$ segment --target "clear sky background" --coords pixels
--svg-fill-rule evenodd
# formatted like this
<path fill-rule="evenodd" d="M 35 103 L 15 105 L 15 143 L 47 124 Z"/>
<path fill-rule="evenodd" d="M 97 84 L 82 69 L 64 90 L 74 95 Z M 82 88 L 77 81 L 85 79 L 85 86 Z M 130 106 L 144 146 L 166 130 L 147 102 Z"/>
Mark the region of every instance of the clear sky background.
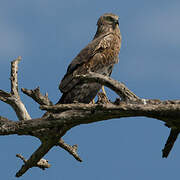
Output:
<path fill-rule="evenodd" d="M 125 83 L 128 87 L 139 96 L 143 98 L 170 99 L 180 99 L 180 78 L 179 74 L 180 62 L 180 0 L 135 0 L 98 0 L 33 0 L 29 1 L 19 0 L 0 0 L 0 89 L 10 91 L 10 62 L 21 54 L 23 58 L 19 65 L 19 87 L 32 89 L 40 86 L 42 93 L 48 92 L 50 98 L 55 104 L 61 95 L 58 89 L 59 82 L 65 73 L 68 65 L 81 49 L 91 41 L 96 30 L 96 23 L 99 16 L 107 12 L 111 12 L 120 15 L 120 27 L 123 40 L 120 55 L 120 62 L 115 67 L 112 76 L 115 79 Z M 21 179 L 26 180 L 36 179 L 43 180 L 54 180 L 58 179 L 65 180 L 76 179 L 81 180 L 92 180 L 100 179 L 107 180 L 111 179 L 136 180 L 145 180 L 160 179 L 167 180 L 171 179 L 175 180 L 180 178 L 179 170 L 180 154 L 180 143 L 178 139 L 168 159 L 162 159 L 161 152 L 169 133 L 169 129 L 163 125 L 163 123 L 157 120 L 140 117 L 136 118 L 125 118 L 86 125 L 82 125 L 69 131 L 64 138 L 68 144 L 79 144 L 79 153 L 84 162 L 80 163 L 75 160 L 65 151 L 57 147 L 53 148 L 46 156 L 52 165 L 50 169 L 43 171 L 38 168 L 34 168 L 28 171 Z M 28 136 L 14 136 L 8 136 L 0 137 L 1 146 L 0 155 L 1 166 L 0 179 L 7 180 L 17 179 L 13 176 L 18 171 L 22 164 L 21 160 L 15 157 L 16 153 L 21 153 L 24 157 L 28 158 L 36 149 L 40 144 L 39 140 Z M 38 105 L 32 100 L 21 93 L 21 97 L 29 112 L 33 118 L 40 117 L 44 112 L 40 111 Z M 13 120 L 17 120 L 15 114 L 9 106 L 0 101 L 0 115 Z M 112 91 L 108 91 L 108 96 L 113 100 L 116 96 Z"/>

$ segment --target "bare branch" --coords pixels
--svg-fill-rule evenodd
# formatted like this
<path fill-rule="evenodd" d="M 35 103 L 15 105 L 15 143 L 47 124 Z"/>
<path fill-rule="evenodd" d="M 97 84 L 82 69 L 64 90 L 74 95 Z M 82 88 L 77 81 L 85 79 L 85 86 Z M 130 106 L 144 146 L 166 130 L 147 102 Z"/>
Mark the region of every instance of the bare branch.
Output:
<path fill-rule="evenodd" d="M 14 132 L 14 127 L 16 126 L 15 123 L 16 122 L 11 121 L 8 119 L 4 117 L 0 116 L 0 131 L 1 131 L 0 135 L 4 135 L 17 134 L 15 133 Z"/>
<path fill-rule="evenodd" d="M 16 157 L 21 158 L 19 159 L 23 160 L 24 164 L 25 163 L 28 161 L 20 154 L 16 154 Z"/>
<path fill-rule="evenodd" d="M 147 100 L 146 105 L 138 103 L 137 104 L 129 103 L 124 102 L 119 104 L 121 105 L 107 104 L 60 104 L 53 106 L 48 106 L 46 107 L 42 105 L 43 109 L 48 109 L 48 111 L 57 112 L 53 114 L 51 112 L 50 115 L 45 118 L 34 119 L 25 121 L 17 122 L 11 122 L 6 130 L 5 126 L 0 126 L 0 135 L 6 135 L 8 132 L 12 134 L 25 134 L 29 132 L 44 128 L 49 128 L 60 127 L 65 125 L 68 126 L 91 123 L 105 120 L 109 120 L 115 118 L 129 117 L 142 116 L 154 118 L 164 121 L 170 127 L 175 127 L 180 128 L 180 106 L 179 102 L 173 101 L 161 101 L 157 104 L 153 104 L 150 102 L 156 102 L 156 100 Z M 67 111 L 62 112 L 65 108 Z M 60 111 L 62 113 L 56 113 Z"/>
<path fill-rule="evenodd" d="M 57 144 L 59 146 L 69 152 L 69 154 L 70 154 L 78 161 L 82 162 L 82 160 L 77 153 L 77 151 L 78 145 L 76 144 L 72 146 L 69 145 L 65 143 L 63 139 L 60 139 Z"/>
<path fill-rule="evenodd" d="M 11 62 L 11 78 L 10 76 L 11 84 L 11 94 L 17 96 L 15 97 L 19 97 L 18 86 L 18 80 L 17 76 L 18 70 L 18 63 L 21 61 L 22 57 L 20 56 L 18 56 L 18 58 Z"/>
<path fill-rule="evenodd" d="M 170 132 L 170 134 L 165 145 L 164 149 L 161 151 L 163 152 L 162 156 L 163 158 L 167 158 L 171 150 L 172 149 L 175 142 L 180 132 L 180 130 L 175 128 L 172 128 Z"/>
<path fill-rule="evenodd" d="M 39 104 L 42 105 L 53 105 L 53 103 L 49 100 L 47 92 L 44 97 L 40 92 L 40 88 L 38 86 L 37 88 L 33 90 L 29 90 L 24 88 L 21 89 L 23 93 L 29 96 L 30 97 Z"/>
<path fill-rule="evenodd" d="M 45 168 L 49 168 L 51 166 L 49 165 L 47 160 L 41 159 L 55 144 L 55 142 L 51 139 L 46 140 L 48 141 L 43 142 L 39 148 L 34 152 L 28 160 L 26 160 L 20 156 L 18 154 L 18 157 L 22 159 L 25 163 L 21 168 L 16 174 L 16 177 L 20 177 L 21 176 L 30 168 L 35 167 L 39 167 L 44 170 Z"/>
<path fill-rule="evenodd" d="M 0 116 L 0 126 L 1 126 L 7 123 L 11 122 L 13 122 L 4 117 Z"/>
<path fill-rule="evenodd" d="M 4 102 L 9 104 L 10 103 L 9 99 L 11 98 L 11 94 L 8 93 L 2 90 L 0 90 L 0 100 Z"/>
<path fill-rule="evenodd" d="M 50 168 L 51 166 L 48 162 L 48 160 L 44 159 L 40 159 L 40 161 L 34 166 L 37 167 L 38 167 L 42 169 L 43 170 L 47 169 L 45 168 Z M 16 154 L 16 157 L 20 158 L 24 163 L 25 165 L 27 162 L 27 160 L 20 154 Z"/>
<path fill-rule="evenodd" d="M 20 121 L 24 120 L 31 119 L 31 118 L 25 106 L 21 100 L 19 95 L 18 88 L 18 81 L 17 77 L 18 69 L 18 63 L 20 62 L 21 58 L 21 56 L 18 57 L 18 58 L 11 62 L 11 78 L 10 76 L 11 84 L 11 93 L 8 93 L 2 90 L 0 90 L 0 100 L 10 105 L 16 113 L 17 116 Z"/>
<path fill-rule="evenodd" d="M 29 90 L 24 88 L 21 89 L 23 93 L 24 93 L 32 98 L 38 103 L 41 105 L 53 105 L 53 104 L 49 99 L 47 93 L 44 97 L 40 92 L 40 88 L 39 87 L 33 90 Z M 75 158 L 76 159 L 81 162 L 82 161 L 80 157 L 78 156 L 77 151 L 77 145 L 71 146 L 65 143 L 63 139 L 62 138 L 58 141 L 57 145 L 59 146 L 70 153 L 70 154 L 74 156 Z"/>
<path fill-rule="evenodd" d="M 163 157 L 167 157 L 172 148 L 177 137 L 180 131 L 180 100 L 169 101 L 165 101 L 145 99 L 141 99 L 132 92 L 123 84 L 108 77 L 98 74 L 90 72 L 90 74 L 74 76 L 85 82 L 97 82 L 108 87 L 117 93 L 122 99 L 117 99 L 114 103 L 110 103 L 106 96 L 101 93 L 99 95 L 99 99 L 97 104 L 84 104 L 80 103 L 72 104 L 60 104 L 54 105 L 49 99 L 47 93 L 45 96 L 41 94 L 39 87 L 33 90 L 22 88 L 22 92 L 29 96 L 41 105 L 40 109 L 49 111 L 42 118 L 34 119 L 32 120 L 20 98 L 18 90 L 18 81 L 17 76 L 18 68 L 18 64 L 22 57 L 19 57 L 11 63 L 11 94 L 0 89 L 0 100 L 11 105 L 20 120 L 27 120 L 25 121 L 12 121 L 0 116 L 0 135 L 18 134 L 19 135 L 29 135 L 37 137 L 41 140 L 42 144 L 40 146 L 31 156 L 27 161 L 21 154 L 16 156 L 22 160 L 23 160 L 24 164 L 18 172 L 17 171 L 16 177 L 22 176 L 29 168 L 36 167 L 43 169 L 51 167 L 48 161 L 41 158 L 54 146 L 59 146 L 68 152 L 77 160 L 81 162 L 82 161 L 77 152 L 77 145 L 70 146 L 63 141 L 62 137 L 68 130 L 77 125 L 91 123 L 116 118 L 142 116 L 154 118 L 164 121 L 168 127 L 172 129 L 163 151 Z"/>
<path fill-rule="evenodd" d="M 80 79 L 81 81 L 88 82 L 97 82 L 108 87 L 118 94 L 121 98 L 123 101 L 132 100 L 130 101 L 138 100 L 139 98 L 139 97 L 129 90 L 124 84 L 117 81 L 107 76 L 102 75 L 97 73 L 92 72 L 88 72 L 88 74 L 84 75 L 76 75 L 74 78 Z"/>
<path fill-rule="evenodd" d="M 2 90 L 0 90 L 0 100 L 8 104 L 13 108 L 16 113 L 17 116 L 19 120 L 24 120 L 31 119 L 31 118 L 28 112 L 27 111 L 25 106 L 20 99 L 20 98 L 5 92 Z"/>
<path fill-rule="evenodd" d="M 40 89 L 39 87 L 33 90 L 29 90 L 24 88 L 21 89 L 23 93 L 24 93 L 32 98 L 38 103 L 41 105 L 53 105 L 53 103 L 49 100 L 47 92 L 45 96 L 44 96 L 40 93 Z M 62 138 L 58 141 L 57 145 L 59 146 L 70 153 L 71 155 L 75 157 L 75 159 L 76 159 L 81 162 L 82 161 L 80 157 L 78 156 L 77 151 L 77 145 L 71 146 L 65 143 L 63 139 Z"/>
<path fill-rule="evenodd" d="M 120 101 L 119 104 L 111 104 L 113 103 L 105 104 L 85 104 L 81 103 L 71 104 L 59 104 L 51 106 L 48 106 L 44 105 L 40 106 L 40 109 L 50 111 L 48 112 L 58 113 L 63 111 L 72 110 L 80 110 L 84 112 L 84 113 L 89 111 L 94 113 L 91 114 L 95 119 L 96 113 L 101 113 L 101 111 L 103 116 L 104 118 L 107 114 L 109 118 L 115 118 L 135 116 L 140 116 L 153 117 L 159 119 L 161 119 L 166 122 L 169 119 L 179 120 L 177 119 L 180 118 L 179 109 L 180 111 L 180 101 L 176 100 L 172 101 L 168 101 L 152 100 L 144 99 L 139 101 L 131 102 L 124 102 Z"/>

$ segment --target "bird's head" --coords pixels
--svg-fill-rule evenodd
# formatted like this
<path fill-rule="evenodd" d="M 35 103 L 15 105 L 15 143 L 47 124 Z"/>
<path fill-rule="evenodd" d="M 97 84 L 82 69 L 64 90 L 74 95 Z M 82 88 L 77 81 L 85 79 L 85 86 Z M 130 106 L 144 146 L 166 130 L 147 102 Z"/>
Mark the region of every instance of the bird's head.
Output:
<path fill-rule="evenodd" d="M 96 33 L 94 37 L 95 38 L 96 38 L 104 34 L 110 33 L 112 32 L 119 36 L 120 36 L 119 21 L 118 22 L 119 18 L 117 15 L 110 13 L 105 13 L 105 14 L 101 16 L 98 20 L 97 24 L 98 28 Z"/>
<path fill-rule="evenodd" d="M 110 13 L 106 13 L 99 18 L 97 23 L 98 27 L 103 26 L 111 26 L 114 30 L 119 24 L 119 20 L 118 22 L 119 18 L 117 15 Z"/>

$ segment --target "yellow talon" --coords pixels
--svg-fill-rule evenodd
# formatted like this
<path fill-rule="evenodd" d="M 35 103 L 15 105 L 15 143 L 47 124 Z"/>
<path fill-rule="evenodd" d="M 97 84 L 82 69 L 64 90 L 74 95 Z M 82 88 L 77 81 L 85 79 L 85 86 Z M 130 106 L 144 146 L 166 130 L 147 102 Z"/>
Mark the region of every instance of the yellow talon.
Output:
<path fill-rule="evenodd" d="M 107 96 L 103 85 L 102 87 L 102 91 L 105 95 L 106 96 Z"/>
<path fill-rule="evenodd" d="M 104 86 L 101 87 L 103 88 L 101 88 L 103 93 L 107 99 L 107 97 L 106 92 Z M 91 102 L 91 104 L 95 104 L 95 97 Z"/>

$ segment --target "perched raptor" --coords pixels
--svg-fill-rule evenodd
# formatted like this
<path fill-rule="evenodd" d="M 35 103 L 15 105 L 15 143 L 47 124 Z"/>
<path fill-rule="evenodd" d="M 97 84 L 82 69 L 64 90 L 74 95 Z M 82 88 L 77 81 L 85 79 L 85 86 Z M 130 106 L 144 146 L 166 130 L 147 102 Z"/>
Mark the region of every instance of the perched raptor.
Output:
<path fill-rule="evenodd" d="M 89 103 L 93 100 L 100 89 L 101 89 L 102 85 L 95 83 L 84 83 L 77 79 L 74 79 L 74 76 L 80 74 L 85 74 L 89 72 L 89 71 L 94 72 L 108 76 L 110 76 L 112 72 L 113 67 L 115 63 L 118 63 L 119 59 L 118 57 L 121 45 L 121 36 L 119 27 L 118 16 L 114 14 L 110 13 L 106 13 L 100 17 L 97 23 L 98 28 L 93 40 L 83 49 L 80 52 L 73 60 L 69 66 L 66 73 L 61 82 L 59 86 L 60 90 L 63 94 L 58 103 L 63 103 L 61 104 L 77 102 L 85 103 Z"/>

